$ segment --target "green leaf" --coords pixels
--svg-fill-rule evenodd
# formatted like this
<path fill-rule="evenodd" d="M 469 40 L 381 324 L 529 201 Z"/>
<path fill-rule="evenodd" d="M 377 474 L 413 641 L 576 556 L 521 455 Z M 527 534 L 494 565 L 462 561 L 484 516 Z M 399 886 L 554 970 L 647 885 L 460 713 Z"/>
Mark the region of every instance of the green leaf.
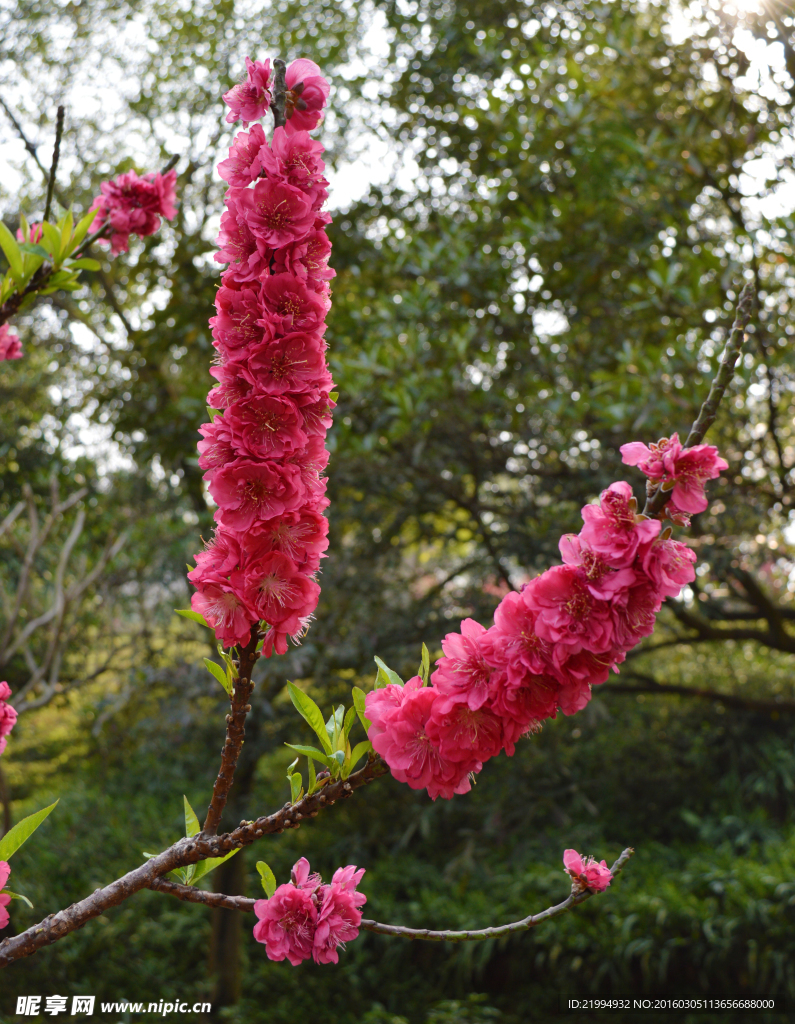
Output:
<path fill-rule="evenodd" d="M 350 756 L 348 770 L 347 774 L 349 775 L 353 770 L 358 762 L 364 755 L 369 753 L 373 750 L 372 745 L 369 741 L 362 741 L 355 746 Z"/>
<path fill-rule="evenodd" d="M 40 256 L 46 259 L 49 258 L 49 253 L 40 245 L 32 243 L 26 243 L 19 245 L 22 252 L 35 255 Z"/>
<path fill-rule="evenodd" d="M 66 254 L 70 251 L 68 248 L 68 244 L 72 237 L 74 225 L 74 220 L 71 208 L 58 223 L 57 225 L 60 230 L 60 250 Z"/>
<path fill-rule="evenodd" d="M 43 222 L 42 226 L 43 230 L 43 240 L 50 256 L 56 264 L 60 262 L 61 254 L 61 238 L 60 234 L 54 226 L 48 222 Z"/>
<path fill-rule="evenodd" d="M 95 271 L 99 270 L 101 266 L 100 262 L 92 258 L 85 257 L 72 261 L 70 261 L 65 265 L 71 269 L 83 269 Z"/>
<path fill-rule="evenodd" d="M 295 803 L 300 799 L 303 794 L 303 790 L 302 777 L 300 773 L 294 773 L 288 776 L 291 789 L 291 802 Z"/>
<path fill-rule="evenodd" d="M 339 392 L 335 391 L 329 393 L 329 398 L 331 401 L 336 403 L 339 396 Z"/>
<path fill-rule="evenodd" d="M 340 705 L 333 712 L 325 724 L 326 730 L 331 742 L 333 751 L 341 749 L 340 742 L 342 738 L 343 723 L 344 717 L 344 706 Z M 342 747 L 345 747 L 343 742 Z"/>
<path fill-rule="evenodd" d="M 25 896 L 21 894 L 15 893 L 8 889 L 0 889 L 0 894 L 9 896 L 13 899 L 18 899 L 24 901 L 32 910 L 34 906 L 30 900 Z"/>
<path fill-rule="evenodd" d="M 403 686 L 403 681 L 397 673 L 387 667 L 383 661 L 376 656 L 374 659 L 378 667 L 378 672 L 376 677 L 375 686 L 376 689 L 392 684 Z"/>
<path fill-rule="evenodd" d="M 183 796 L 184 804 L 185 825 L 186 829 L 185 835 L 190 838 L 197 834 L 201 831 L 201 827 L 196 815 L 188 801 L 186 796 Z"/>
<path fill-rule="evenodd" d="M 345 715 L 343 726 L 343 735 L 345 743 L 347 744 L 350 732 L 353 724 L 357 717 L 355 705 L 348 709 Z"/>
<path fill-rule="evenodd" d="M 202 615 L 190 609 L 174 609 L 175 613 L 180 616 L 190 620 L 195 621 L 208 628 L 215 628 L 208 624 Z M 191 571 L 196 567 L 189 567 Z"/>
<path fill-rule="evenodd" d="M 366 694 L 360 687 L 353 687 L 352 691 L 354 706 L 365 732 L 369 734 L 369 730 L 372 724 L 365 714 L 366 704 Z"/>
<path fill-rule="evenodd" d="M 344 750 L 336 750 L 332 755 L 332 770 L 336 769 L 337 771 L 341 771 L 344 765 L 346 755 Z"/>
<path fill-rule="evenodd" d="M 211 674 L 217 679 L 228 694 L 232 696 L 232 684 L 228 677 L 226 672 L 218 665 L 205 657 L 203 660 L 206 667 Z"/>
<path fill-rule="evenodd" d="M 222 410 L 218 410 L 207 406 L 206 410 L 211 422 L 213 421 L 216 416 L 222 415 Z"/>
<path fill-rule="evenodd" d="M 423 681 L 424 685 L 428 685 L 430 672 L 430 658 L 427 646 L 423 642 L 422 647 L 422 655 L 420 668 L 418 672 Z"/>
<path fill-rule="evenodd" d="M 308 794 L 313 794 L 317 788 L 317 777 L 314 765 L 314 761 L 312 757 L 307 757 L 308 765 Z"/>
<path fill-rule="evenodd" d="M 23 257 L 18 243 L 5 224 L 0 221 L 0 245 L 5 255 L 12 273 L 18 283 L 22 283 L 23 273 Z"/>
<path fill-rule="evenodd" d="M 288 682 L 288 691 L 294 705 L 316 734 L 327 754 L 331 754 L 332 748 L 320 710 L 312 699 L 291 682 Z"/>
<path fill-rule="evenodd" d="M 217 646 L 218 653 L 226 667 L 227 674 L 230 680 L 234 680 L 239 678 L 239 674 L 238 669 L 230 655 L 226 652 L 225 652 L 220 643 Z"/>
<path fill-rule="evenodd" d="M 99 210 L 95 209 L 86 214 L 78 223 L 73 233 L 70 244 L 69 252 L 73 252 L 85 238 Z"/>
<path fill-rule="evenodd" d="M 58 799 L 52 804 L 23 819 L 10 829 L 0 841 L 0 861 L 8 861 L 13 854 L 19 849 L 36 830 L 58 804 Z"/>
<path fill-rule="evenodd" d="M 285 745 L 292 750 L 307 757 L 310 760 L 315 760 L 327 767 L 330 767 L 330 758 L 321 751 L 314 747 L 303 745 L 286 743 Z"/>
<path fill-rule="evenodd" d="M 266 862 L 259 860 L 256 864 L 256 868 L 260 876 L 263 889 L 265 891 L 267 898 L 272 897 L 276 889 L 276 881 L 274 873 Z"/>
<path fill-rule="evenodd" d="M 20 211 L 19 217 L 20 219 L 20 227 L 23 233 L 23 236 L 26 242 L 30 242 L 30 226 L 25 215 Z"/>
<path fill-rule="evenodd" d="M 192 879 L 194 884 L 205 875 L 207 874 L 239 852 L 239 849 L 234 849 L 224 856 L 217 858 L 210 858 L 193 865 L 196 869 Z"/>

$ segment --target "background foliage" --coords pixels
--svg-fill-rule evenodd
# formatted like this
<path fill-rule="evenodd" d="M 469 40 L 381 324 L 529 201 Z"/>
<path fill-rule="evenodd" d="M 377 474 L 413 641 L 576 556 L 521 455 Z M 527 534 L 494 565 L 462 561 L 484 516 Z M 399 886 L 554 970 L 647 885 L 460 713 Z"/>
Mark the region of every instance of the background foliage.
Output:
<path fill-rule="evenodd" d="M 282 690 L 287 678 L 302 680 L 325 705 L 368 681 L 375 652 L 404 674 L 466 614 L 487 622 L 500 594 L 556 560 L 559 533 L 577 527 L 580 506 L 621 475 L 619 444 L 687 429 L 708 386 L 744 275 L 757 283 L 755 327 L 734 392 L 711 438 L 731 461 L 694 529 L 700 575 L 646 646 L 576 719 L 560 719 L 484 772 L 470 797 L 436 804 L 388 780 L 262 853 L 283 881 L 297 854 L 327 873 L 347 861 L 365 866 L 370 916 L 402 924 L 468 926 L 511 920 L 566 894 L 559 855 L 569 845 L 609 858 L 631 844 L 639 853 L 610 893 L 539 931 L 499 945 L 415 946 L 364 934 L 333 968 L 271 964 L 250 937 L 250 921 L 146 894 L 4 974 L 0 1013 L 11 1014 L 17 993 L 96 993 L 99 999 L 213 998 L 219 1020 L 290 1022 L 319 1014 L 340 1023 L 521 1021 L 556 1012 L 561 995 L 752 993 L 795 998 L 793 911 L 795 740 L 792 669 L 793 334 L 792 213 L 781 187 L 792 181 L 793 17 L 777 0 L 739 13 L 725 4 L 479 2 L 272 3 L 78 2 L 56 6 L 29 0 L 0 8 L 0 94 L 47 156 L 55 103 L 68 104 L 62 189 L 85 208 L 102 178 L 127 168 L 152 169 L 178 151 L 182 204 L 175 224 L 85 279 L 83 291 L 50 297 L 18 320 L 27 358 L 0 368 L 0 516 L 13 507 L 27 483 L 43 503 L 53 465 L 65 491 L 86 485 L 84 555 L 92 560 L 123 527 L 129 536 L 99 599 L 83 608 L 56 699 L 23 715 L 2 763 L 15 817 L 60 795 L 60 807 L 14 862 L 14 880 L 42 916 L 96 888 L 179 834 L 183 791 L 198 809 L 209 795 L 224 718 L 220 691 L 201 670 L 205 638 L 170 613 L 185 602 L 184 566 L 211 525 L 194 453 L 212 354 L 207 324 L 219 271 L 211 257 L 222 192 L 214 168 L 230 137 L 219 98 L 250 54 L 308 55 L 329 70 L 335 86 L 325 131 L 342 208 L 331 229 L 337 275 L 328 341 L 340 402 L 331 439 L 331 554 L 323 568 L 320 614 L 301 648 L 262 666 L 229 823 L 285 800 L 286 740 L 307 740 Z M 43 207 L 42 179 L 4 120 L 1 130 L 19 179 L 0 192 L 6 223 Z M 220 891 L 257 892 L 253 856 L 238 855 L 207 880 Z M 19 573 L 19 546 L 0 544 L 4 581 Z M 123 643 L 125 655 L 97 674 L 103 651 Z M 22 659 L 3 670 L 15 689 L 27 678 Z M 366 181 L 357 158 L 369 151 L 378 166 Z M 13 928 L 38 919 L 15 904 Z M 57 554 L 41 552 L 41 580 Z"/>

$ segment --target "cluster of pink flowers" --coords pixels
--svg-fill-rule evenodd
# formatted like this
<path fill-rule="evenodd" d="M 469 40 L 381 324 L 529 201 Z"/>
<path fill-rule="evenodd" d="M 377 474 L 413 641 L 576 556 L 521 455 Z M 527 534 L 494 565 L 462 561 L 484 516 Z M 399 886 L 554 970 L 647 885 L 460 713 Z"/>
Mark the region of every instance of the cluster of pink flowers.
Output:
<path fill-rule="evenodd" d="M 689 515 L 704 511 L 708 504 L 705 489 L 706 481 L 718 477 L 722 471 L 728 468 L 728 463 L 718 455 L 718 448 L 704 444 L 684 449 L 677 434 L 670 436 L 648 446 L 640 442 L 633 442 L 623 445 L 620 450 L 624 464 L 636 466 L 655 484 L 661 485 L 671 492 L 666 514 L 674 521 L 686 522 Z"/>
<path fill-rule="evenodd" d="M 8 702 L 12 692 L 8 683 L 3 680 L 0 684 L 0 754 L 3 753 L 7 744 L 7 738 L 14 726 L 17 720 L 17 712 Z"/>
<path fill-rule="evenodd" d="M 564 851 L 563 860 L 565 870 L 572 877 L 575 888 L 581 891 L 588 889 L 594 892 L 602 892 L 610 885 L 613 876 L 605 861 L 598 862 L 592 857 L 583 858 L 576 850 L 568 849 Z"/>
<path fill-rule="evenodd" d="M 0 930 L 4 929 L 9 923 L 10 919 L 8 912 L 6 908 L 11 901 L 12 896 L 8 894 L 4 894 L 0 893 Z M 8 863 L 4 861 L 0 861 L 0 891 L 4 888 L 10 875 L 10 867 Z"/>
<path fill-rule="evenodd" d="M 172 220 L 176 213 L 176 171 L 173 169 L 164 175 L 153 172 L 140 177 L 132 170 L 120 175 L 113 181 L 102 182 L 100 186 L 101 195 L 94 200 L 91 209 L 97 209 L 98 213 L 94 223 L 97 228 L 104 222 L 110 222 L 112 233 L 109 240 L 112 254 L 128 251 L 130 234 L 136 234 L 142 237 L 150 235 L 159 229 L 162 217 Z"/>
<path fill-rule="evenodd" d="M 274 961 L 288 960 L 294 966 L 311 957 L 318 963 L 338 963 L 338 947 L 357 938 L 362 917 L 360 909 L 366 902 L 366 896 L 356 890 L 365 872 L 352 865 L 337 869 L 330 884 L 323 884 L 319 874 L 310 872 L 310 865 L 306 858 L 301 858 L 292 869 L 291 882 L 278 887 L 270 898 L 256 901 L 253 908 L 259 920 L 253 929 L 254 939 L 265 944 L 267 956 Z"/>
<path fill-rule="evenodd" d="M 18 335 L 11 333 L 7 324 L 0 324 L 0 361 L 19 359 L 22 355 L 22 347 Z"/>
<path fill-rule="evenodd" d="M 218 358 L 211 372 L 218 382 L 208 395 L 208 406 L 219 413 L 200 428 L 199 463 L 217 507 L 215 534 L 188 577 L 197 589 L 191 602 L 226 646 L 248 643 L 253 624 L 268 624 L 264 655 L 287 650 L 286 637 L 300 635 L 316 607 L 320 589 L 314 578 L 328 543 L 324 471 L 328 458 L 324 439 L 331 422 L 333 384 L 325 359 L 325 318 L 330 306 L 330 245 L 325 228 L 332 218 L 320 210 L 327 196 L 321 145 L 304 130 L 296 113 L 275 130 L 270 146 L 259 124 L 237 135 L 219 171 L 229 185 L 215 260 L 229 264 L 216 297 L 217 315 L 210 320 Z M 311 61 L 297 60 L 286 71 L 296 90 L 304 80 L 303 95 L 326 97 L 329 87 L 317 88 L 320 71 Z M 248 61 L 251 90 L 264 81 L 266 63 Z M 243 106 L 239 91 L 228 103 L 246 118 L 264 106 Z M 312 109 L 317 124 L 321 111 Z M 296 70 L 307 77 L 296 81 Z"/>
<path fill-rule="evenodd" d="M 285 73 L 286 96 L 285 111 L 287 122 L 292 132 L 314 130 L 320 122 L 330 89 L 329 84 L 315 63 L 307 59 L 298 59 L 290 64 Z M 246 78 L 223 96 L 224 101 L 230 109 L 226 119 L 229 124 L 241 120 L 245 126 L 262 118 L 269 108 L 272 100 L 271 90 L 273 79 L 270 60 L 254 61 L 246 57 Z"/>
<path fill-rule="evenodd" d="M 582 709 L 590 699 L 592 686 L 606 681 L 610 671 L 626 658 L 626 652 L 651 633 L 662 602 L 694 579 L 695 552 L 661 532 L 661 521 L 640 516 L 629 484 L 621 481 L 602 492 L 600 504 L 583 507 L 584 526 L 579 534 L 561 537 L 560 549 L 564 564 L 551 568 L 502 600 L 488 629 L 471 619 L 463 620 L 460 633 L 448 634 L 442 642 L 443 653 L 427 687 L 418 676 L 401 685 L 391 684 L 367 694 L 366 713 L 372 724 L 368 734 L 375 750 L 387 761 L 395 777 L 415 789 L 426 788 L 432 799 L 469 791 L 471 776 L 479 772 L 484 762 L 504 749 L 510 756 L 520 735 L 537 730 L 544 719 L 555 717 L 558 709 L 568 716 Z"/>

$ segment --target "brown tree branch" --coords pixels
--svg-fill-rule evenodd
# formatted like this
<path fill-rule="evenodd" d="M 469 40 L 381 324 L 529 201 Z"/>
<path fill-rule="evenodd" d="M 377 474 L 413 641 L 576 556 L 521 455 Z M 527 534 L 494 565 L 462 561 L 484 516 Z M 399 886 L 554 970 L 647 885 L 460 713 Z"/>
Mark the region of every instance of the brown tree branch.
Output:
<path fill-rule="evenodd" d="M 263 835 L 281 833 L 286 829 L 299 827 L 303 819 L 316 816 L 321 810 L 351 796 L 355 791 L 390 771 L 380 758 L 371 756 L 364 768 L 353 774 L 346 780 L 335 780 L 293 804 L 287 803 L 278 812 L 244 823 L 231 832 L 220 836 L 206 836 L 200 833 L 192 838 L 183 838 L 168 849 L 105 887 L 98 889 L 88 897 L 57 913 L 49 916 L 27 930 L 0 943 L 0 968 L 27 956 L 77 930 L 109 909 L 120 904 L 143 889 L 150 888 L 156 879 L 175 869 L 210 858 L 215 858 L 251 844 Z"/>
<path fill-rule="evenodd" d="M 440 942 L 447 941 L 456 942 L 479 941 L 528 930 L 561 915 L 591 898 L 596 893 L 572 886 L 572 892 L 565 901 L 516 922 L 474 930 L 444 930 L 416 929 L 403 926 L 385 924 L 366 919 L 361 920 L 361 928 L 375 933 L 420 940 Z M 184 901 L 245 912 L 253 912 L 256 900 L 239 896 L 235 897 L 206 891 L 160 878 L 152 883 L 150 888 L 172 895 Z M 610 869 L 614 877 L 619 874 L 634 852 L 633 848 L 626 848 Z"/>
<path fill-rule="evenodd" d="M 51 166 L 48 178 L 47 187 L 47 193 L 43 221 L 49 221 L 55 184 L 56 177 L 60 154 L 60 146 L 62 137 L 64 121 L 64 107 L 60 104 L 57 109 L 56 133 Z"/>
<path fill-rule="evenodd" d="M 239 677 L 235 681 L 233 691 L 230 699 L 231 713 L 226 717 L 227 727 L 220 769 L 214 785 L 211 801 L 207 813 L 202 832 L 206 836 L 215 835 L 233 782 L 236 765 L 244 740 L 246 715 L 251 709 L 249 702 L 254 686 L 251 676 L 254 666 L 259 658 L 258 644 L 261 638 L 258 625 L 253 625 L 251 631 L 249 643 L 244 647 L 238 648 L 239 654 L 238 667 Z"/>

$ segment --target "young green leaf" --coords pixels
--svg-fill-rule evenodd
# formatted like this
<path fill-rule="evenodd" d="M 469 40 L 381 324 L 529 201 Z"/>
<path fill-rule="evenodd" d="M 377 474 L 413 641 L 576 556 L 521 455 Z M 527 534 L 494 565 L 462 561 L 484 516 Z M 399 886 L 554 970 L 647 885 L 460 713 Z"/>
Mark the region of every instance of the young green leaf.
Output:
<path fill-rule="evenodd" d="M 303 790 L 302 777 L 300 773 L 294 773 L 288 776 L 291 789 L 291 803 L 295 803 L 300 799 L 303 794 Z"/>
<path fill-rule="evenodd" d="M 221 415 L 222 410 L 218 410 L 207 406 L 206 410 L 211 422 L 213 421 L 215 417 Z"/>
<path fill-rule="evenodd" d="M 73 214 L 71 208 L 58 223 L 58 227 L 60 230 L 60 249 L 65 255 L 69 252 L 68 244 L 72 237 L 74 222 Z"/>
<path fill-rule="evenodd" d="M 23 257 L 18 243 L 5 224 L 0 221 L 0 245 L 6 257 L 12 274 L 19 284 L 22 282 L 23 274 Z"/>
<path fill-rule="evenodd" d="M 327 767 L 330 767 L 330 760 L 328 756 L 321 751 L 314 747 L 303 745 L 286 743 L 285 745 L 292 750 L 307 757 L 311 761 L 313 759 Z"/>
<path fill-rule="evenodd" d="M 9 896 L 13 899 L 18 899 L 24 901 L 32 910 L 34 905 L 32 903 L 27 897 L 21 894 L 15 893 L 8 889 L 0 889 L 0 895 L 5 895 Z"/>
<path fill-rule="evenodd" d="M 374 659 L 378 667 L 378 671 L 375 683 L 375 688 L 381 688 L 391 684 L 403 686 L 403 681 L 397 673 L 387 667 L 383 661 L 376 656 Z"/>
<path fill-rule="evenodd" d="M 365 754 L 369 754 L 373 750 L 372 745 L 369 741 L 362 741 L 355 746 L 350 756 L 346 777 L 352 772 L 357 764 Z"/>
<path fill-rule="evenodd" d="M 94 271 L 99 270 L 101 266 L 100 262 L 92 258 L 84 257 L 73 261 L 69 261 L 66 265 L 69 269 L 84 269 Z"/>
<path fill-rule="evenodd" d="M 336 750 L 332 756 L 333 763 L 335 763 L 337 772 L 341 771 L 344 765 L 346 756 L 345 751 L 341 750 Z"/>
<path fill-rule="evenodd" d="M 256 864 L 256 868 L 260 876 L 263 889 L 268 899 L 272 897 L 276 890 L 276 881 L 274 873 L 266 862 L 259 860 Z"/>
<path fill-rule="evenodd" d="M 190 609 L 174 609 L 175 613 L 180 616 L 199 623 L 208 628 L 215 628 L 208 624 L 202 615 Z M 189 567 L 191 571 L 196 567 Z"/>
<path fill-rule="evenodd" d="M 185 830 L 186 837 L 190 838 L 201 832 L 201 827 L 196 815 L 188 801 L 186 796 L 183 796 L 184 804 L 185 825 L 186 831 Z"/>
<path fill-rule="evenodd" d="M 69 246 L 70 253 L 76 249 L 86 236 L 99 210 L 95 209 L 86 214 L 78 223 L 74 230 Z"/>
<path fill-rule="evenodd" d="M 295 707 L 317 735 L 324 750 L 329 754 L 333 749 L 319 708 L 312 699 L 291 682 L 288 682 L 288 692 Z"/>
<path fill-rule="evenodd" d="M 25 215 L 20 211 L 19 217 L 20 219 L 20 227 L 22 231 L 25 242 L 30 242 L 30 226 Z"/>
<path fill-rule="evenodd" d="M 205 657 L 203 660 L 205 665 L 208 670 L 220 683 L 227 693 L 231 696 L 232 692 L 232 685 L 225 671 L 218 665 Z"/>
<path fill-rule="evenodd" d="M 330 739 L 333 751 L 341 748 L 344 714 L 344 706 L 340 705 L 333 712 L 325 724 L 327 733 Z"/>
<path fill-rule="evenodd" d="M 13 854 L 19 849 L 36 830 L 58 804 L 59 800 L 23 819 L 10 829 L 0 841 L 0 861 L 8 861 Z"/>
<path fill-rule="evenodd" d="M 317 778 L 313 757 L 307 757 L 308 765 L 308 786 L 307 791 L 309 795 L 313 794 L 317 788 Z"/>
<path fill-rule="evenodd" d="M 367 734 L 372 724 L 366 716 L 365 712 L 366 708 L 366 694 L 360 687 L 353 687 L 352 691 L 354 706 L 364 729 Z"/>
<path fill-rule="evenodd" d="M 230 680 L 239 678 L 239 672 L 231 656 L 226 652 L 225 652 L 220 643 L 217 646 L 218 653 L 225 665 Z"/>
<path fill-rule="evenodd" d="M 49 253 L 40 245 L 32 243 L 25 243 L 20 245 L 20 250 L 24 253 L 40 256 L 44 258 L 49 258 Z"/>
<path fill-rule="evenodd" d="M 50 257 L 56 264 L 60 262 L 61 256 L 61 237 L 60 233 L 55 226 L 48 222 L 42 222 L 43 236 L 42 241 Z"/>
<path fill-rule="evenodd" d="M 224 856 L 216 858 L 210 858 L 191 866 L 195 868 L 192 879 L 193 884 L 237 853 L 239 849 L 234 849 Z"/>
<path fill-rule="evenodd" d="M 421 664 L 418 673 L 422 679 L 424 685 L 428 685 L 430 672 L 430 658 L 427 646 L 423 642 L 422 649 Z"/>
<path fill-rule="evenodd" d="M 343 734 L 345 742 L 347 743 L 352 726 L 357 717 L 355 706 L 353 706 L 346 712 L 343 725 Z"/>

